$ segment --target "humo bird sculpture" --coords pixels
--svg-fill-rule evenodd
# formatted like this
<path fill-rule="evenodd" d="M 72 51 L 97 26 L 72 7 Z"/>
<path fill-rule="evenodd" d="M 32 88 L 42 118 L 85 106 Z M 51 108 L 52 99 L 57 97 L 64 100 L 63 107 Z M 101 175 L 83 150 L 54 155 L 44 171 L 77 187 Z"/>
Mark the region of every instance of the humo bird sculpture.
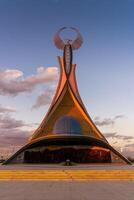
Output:
<path fill-rule="evenodd" d="M 76 50 L 80 48 L 83 42 L 83 39 L 80 33 L 77 29 L 72 27 L 68 28 L 66 27 L 61 28 L 58 32 L 57 30 L 57 33 L 55 35 L 54 40 L 55 46 L 59 49 L 63 50 L 64 66 L 65 64 L 66 73 L 69 74 L 71 70 L 72 62 L 73 57 L 72 50 Z M 75 31 L 77 34 L 77 36 L 75 40 L 74 41 L 70 39 L 65 40 L 65 42 L 62 38 L 61 40 L 60 33 L 65 30 L 68 29 Z"/>

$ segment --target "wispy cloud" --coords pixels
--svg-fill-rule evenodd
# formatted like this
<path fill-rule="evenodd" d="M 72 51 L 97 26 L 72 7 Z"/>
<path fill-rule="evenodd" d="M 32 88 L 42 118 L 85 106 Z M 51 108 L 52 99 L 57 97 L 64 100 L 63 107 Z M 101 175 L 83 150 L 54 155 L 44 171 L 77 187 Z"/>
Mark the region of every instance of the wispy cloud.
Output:
<path fill-rule="evenodd" d="M 112 146 L 116 148 L 118 150 L 124 153 L 124 155 L 130 155 L 132 156 L 134 152 L 134 136 L 132 136 L 125 134 L 120 134 L 116 132 L 111 132 L 107 133 L 103 133 L 106 138 Z M 95 116 L 94 121 L 96 125 L 101 127 L 102 126 L 112 126 L 116 123 L 118 122 L 116 121 L 124 118 L 127 118 L 123 115 L 116 115 L 115 117 L 111 118 L 107 118 L 101 119 L 100 117 L 96 117 Z"/>
<path fill-rule="evenodd" d="M 14 108 L 9 107 L 5 107 L 1 105 L 0 106 L 0 113 L 7 113 L 16 112 L 16 109 Z"/>
<path fill-rule="evenodd" d="M 116 115 L 114 118 L 114 120 L 125 118 L 125 116 L 123 115 Z"/>
<path fill-rule="evenodd" d="M 0 115 L 0 129 L 9 129 L 9 130 L 22 127 L 27 126 L 27 124 L 26 124 L 21 120 L 17 120 L 12 117 L 8 115 Z"/>
<path fill-rule="evenodd" d="M 38 67 L 40 68 L 37 68 L 37 73 L 34 75 L 29 76 L 25 78 L 24 77 L 23 72 L 15 69 L 8 70 L 2 71 L 1 69 L 0 74 L 0 95 L 9 95 L 14 96 L 24 92 L 31 92 L 36 86 L 41 84 L 44 83 L 51 83 L 57 81 L 58 73 L 58 69 L 55 67 L 50 67 L 46 68 L 42 67 Z"/>
<path fill-rule="evenodd" d="M 126 144 L 125 147 L 133 147 L 134 149 L 134 143 L 130 144 Z"/>
<path fill-rule="evenodd" d="M 133 136 L 129 136 L 124 134 L 119 134 L 115 132 L 111 133 L 105 133 L 104 135 L 112 146 L 116 148 L 118 150 L 122 152 L 123 152 L 123 154 L 127 156 L 131 156 L 134 157 L 134 138 Z"/>
<path fill-rule="evenodd" d="M 121 119 L 125 117 L 124 115 L 118 115 L 112 118 L 106 118 L 102 119 L 99 117 L 95 117 L 94 119 L 94 123 L 98 126 L 113 126 L 118 119 Z"/>
<path fill-rule="evenodd" d="M 111 133 L 104 133 L 105 137 L 108 138 L 112 138 L 116 137 L 117 133 L 115 132 Z"/>
<path fill-rule="evenodd" d="M 99 126 L 105 126 L 112 125 L 116 122 L 114 120 L 109 118 L 106 118 L 102 120 L 100 119 L 94 120 L 95 124 Z"/>
<path fill-rule="evenodd" d="M 15 146 L 13 147 L 24 145 L 27 141 L 30 134 L 30 131 L 26 131 L 19 129 L 12 130 L 14 129 L 12 129 L 9 133 L 9 130 L 5 132 L 4 131 L 4 135 L 0 135 L 0 139 L 1 143 L 0 148 L 2 148 L 3 147 L 8 149 L 11 146 Z"/>
<path fill-rule="evenodd" d="M 108 138 L 116 139 L 129 140 L 134 139 L 134 137 L 132 136 L 123 135 L 122 133 L 122 135 L 117 133 L 118 132 L 115 132 L 111 133 L 104 133 L 105 137 Z"/>
<path fill-rule="evenodd" d="M 54 94 L 54 90 L 53 89 L 49 89 L 49 88 L 45 91 L 43 92 L 45 93 L 43 93 L 37 97 L 35 104 L 32 106 L 32 109 L 36 109 L 42 106 L 49 105 L 52 100 L 53 94 Z"/>
<path fill-rule="evenodd" d="M 33 125 L 28 124 L 21 120 L 18 120 L 14 118 L 8 114 L 2 114 L 4 115 L 0 115 L 0 141 L 1 145 L 0 146 L 3 147 L 7 148 L 12 145 L 16 146 L 24 144 L 29 136 L 31 135 L 33 127 L 31 126 Z"/>

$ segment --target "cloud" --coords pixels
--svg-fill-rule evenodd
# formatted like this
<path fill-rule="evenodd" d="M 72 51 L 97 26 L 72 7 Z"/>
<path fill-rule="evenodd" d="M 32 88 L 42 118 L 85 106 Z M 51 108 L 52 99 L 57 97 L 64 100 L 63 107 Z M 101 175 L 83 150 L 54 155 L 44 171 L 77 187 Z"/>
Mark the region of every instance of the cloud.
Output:
<path fill-rule="evenodd" d="M 0 107 L 0 113 L 5 113 L 16 112 L 16 109 L 15 108 L 7 107 L 3 107 L 1 104 Z"/>
<path fill-rule="evenodd" d="M 14 118 L 7 114 L 2 114 L 4 115 L 0 115 L 0 150 L 2 153 L 2 148 L 9 150 L 11 146 L 12 147 L 16 148 L 15 147 L 24 145 L 33 132 L 34 130 L 34 129 L 31 124 L 27 124 L 23 121 L 22 120 L 18 120 Z"/>
<path fill-rule="evenodd" d="M 8 70 L 3 71 L 5 70 L 1 71 L 3 70 L 0 70 L 0 79 L 3 80 L 13 80 L 22 76 L 23 74 L 24 73 L 19 70 L 13 69 L 6 69 Z"/>
<path fill-rule="evenodd" d="M 0 130 L 7 129 L 9 129 L 9 131 L 12 129 L 23 127 L 28 125 L 26 124 L 21 120 L 17 120 L 8 115 L 0 115 Z"/>
<path fill-rule="evenodd" d="M 0 148 L 1 156 L 3 155 L 6 158 L 10 156 L 10 155 L 14 153 L 24 145 L 28 142 L 28 140 L 32 134 L 33 134 L 34 130 L 23 130 L 20 128 L 16 128 L 14 129 L 10 129 L 12 130 L 8 129 L 0 130 Z M 3 134 L 1 134 L 2 131 Z"/>
<path fill-rule="evenodd" d="M 134 143 L 130 144 L 125 145 L 125 147 L 133 147 L 134 149 Z"/>
<path fill-rule="evenodd" d="M 116 138 L 126 140 L 130 140 L 134 138 L 133 136 L 128 136 L 124 135 L 126 136 L 122 135 L 116 135 Z"/>
<path fill-rule="evenodd" d="M 117 115 L 113 118 L 116 120 L 117 119 L 121 119 L 126 117 L 123 115 Z"/>
<path fill-rule="evenodd" d="M 94 120 L 94 123 L 99 126 L 104 126 L 113 125 L 115 123 L 114 119 L 108 118 L 106 118 L 102 120 L 98 117 L 97 116 Z"/>
<path fill-rule="evenodd" d="M 116 133 L 118 132 L 114 132 L 112 133 L 104 133 L 105 137 L 108 138 L 116 139 L 129 140 L 133 140 L 134 138 L 133 136 L 129 136 L 125 135 L 121 134 L 123 135 Z"/>
<path fill-rule="evenodd" d="M 32 109 L 36 109 L 42 106 L 49 105 L 52 99 L 54 92 L 52 89 L 49 89 L 47 90 L 42 94 L 38 96 L 35 103 L 32 107 Z"/>
<path fill-rule="evenodd" d="M 132 136 L 125 135 L 116 133 L 117 132 L 112 132 L 114 133 L 105 133 L 104 135 L 107 139 L 111 145 L 119 151 L 123 152 L 123 154 L 127 156 L 129 155 L 133 156 L 131 155 L 134 155 L 134 137 Z"/>
<path fill-rule="evenodd" d="M 112 133 L 104 133 L 105 137 L 107 138 L 111 138 L 112 136 L 112 138 L 116 137 L 116 134 L 118 133 L 114 132 Z"/>
<path fill-rule="evenodd" d="M 37 68 L 37 74 L 29 76 L 25 78 L 24 79 L 23 72 L 14 69 L 10 70 L 0 71 L 0 95 L 9 95 L 14 96 L 24 92 L 30 92 L 38 85 L 45 83 L 45 84 L 50 83 L 57 81 L 58 73 L 58 68 L 54 67 L 50 67 L 46 68 L 42 67 L 38 67 L 40 68 Z"/>
<path fill-rule="evenodd" d="M 2 135 L 0 135 L 1 147 L 9 148 L 11 146 L 15 146 L 13 147 L 23 145 L 27 142 L 29 135 L 29 131 L 24 131 L 20 129 L 15 129 L 17 130 L 13 130 L 9 131 L 8 129 L 8 132 L 6 134 Z"/>
<path fill-rule="evenodd" d="M 125 117 L 124 115 L 117 115 L 113 118 L 108 118 L 100 119 L 100 117 L 98 117 L 98 116 L 94 118 L 94 123 L 98 126 L 113 126 L 115 123 L 117 119 L 121 119 Z"/>

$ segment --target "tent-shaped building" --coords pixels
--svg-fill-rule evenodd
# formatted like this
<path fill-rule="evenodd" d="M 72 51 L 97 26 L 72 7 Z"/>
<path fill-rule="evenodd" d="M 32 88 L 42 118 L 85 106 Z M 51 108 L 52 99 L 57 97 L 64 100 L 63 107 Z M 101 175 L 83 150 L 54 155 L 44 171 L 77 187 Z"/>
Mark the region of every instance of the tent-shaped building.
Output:
<path fill-rule="evenodd" d="M 64 50 L 63 57 L 58 57 L 60 68 L 60 78 L 56 93 L 47 114 L 38 128 L 25 146 L 24 146 L 8 159 L 4 164 L 13 163 L 60 163 L 65 161 L 68 159 L 73 162 L 78 163 L 123 163 L 130 164 L 130 162 L 110 145 L 106 139 L 103 135 L 98 129 L 93 122 L 88 114 L 79 94 L 76 80 L 75 75 L 75 71 L 76 65 L 72 63 L 72 51 L 79 48 L 82 42 L 82 38 L 80 34 L 77 29 L 71 28 L 77 32 L 77 39 L 73 41 L 68 40 L 65 44 L 60 38 L 59 32 L 65 28 L 63 28 L 57 33 L 54 40 L 57 47 Z"/>

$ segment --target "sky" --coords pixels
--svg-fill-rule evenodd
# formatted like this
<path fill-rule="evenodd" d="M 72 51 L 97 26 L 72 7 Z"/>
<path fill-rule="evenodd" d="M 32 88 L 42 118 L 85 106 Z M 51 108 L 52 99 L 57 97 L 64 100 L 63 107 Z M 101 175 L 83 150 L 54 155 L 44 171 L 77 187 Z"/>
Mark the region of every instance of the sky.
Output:
<path fill-rule="evenodd" d="M 21 146 L 24 145 L 28 138 L 39 125 L 46 113 L 49 107 L 57 85 L 59 76 L 59 68 L 57 56 L 62 56 L 62 51 L 54 47 L 53 38 L 56 32 L 62 27 L 73 27 L 78 28 L 83 37 L 84 42 L 80 49 L 74 52 L 73 62 L 77 64 L 77 68 L 76 73 L 79 91 L 89 114 L 97 126 L 102 132 L 113 146 L 125 155 L 134 156 L 134 150 L 134 77 L 134 11 L 133 13 L 134 4 L 134 0 L 44 0 L 0 0 L 0 149 L 1 155 L 11 153 Z M 75 38 L 75 33 L 65 32 L 62 36 Z"/>

